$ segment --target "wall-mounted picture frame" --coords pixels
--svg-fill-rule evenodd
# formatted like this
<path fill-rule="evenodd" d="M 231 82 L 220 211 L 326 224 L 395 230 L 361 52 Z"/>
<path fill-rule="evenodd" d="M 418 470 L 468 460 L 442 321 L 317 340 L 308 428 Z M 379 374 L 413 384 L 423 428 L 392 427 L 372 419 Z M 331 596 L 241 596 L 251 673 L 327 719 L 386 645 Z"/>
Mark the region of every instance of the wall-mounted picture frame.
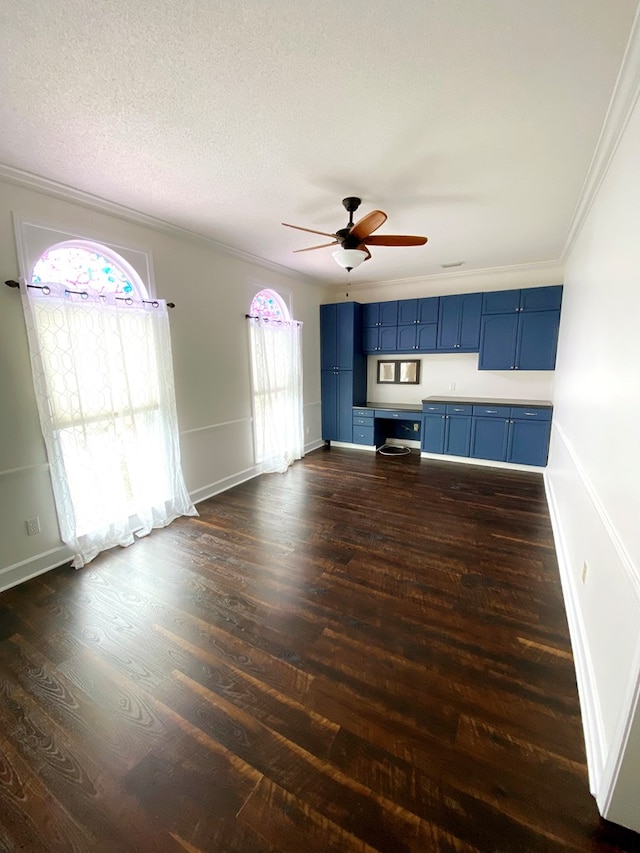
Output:
<path fill-rule="evenodd" d="M 379 360 L 377 370 L 377 384 L 420 384 L 420 369 L 421 359 L 415 360 Z"/>

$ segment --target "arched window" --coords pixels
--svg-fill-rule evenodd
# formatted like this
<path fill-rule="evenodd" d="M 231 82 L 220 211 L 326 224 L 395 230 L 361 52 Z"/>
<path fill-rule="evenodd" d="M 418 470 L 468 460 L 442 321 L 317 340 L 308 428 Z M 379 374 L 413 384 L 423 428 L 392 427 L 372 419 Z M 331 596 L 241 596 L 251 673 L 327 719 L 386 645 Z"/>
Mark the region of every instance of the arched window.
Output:
<path fill-rule="evenodd" d="M 63 284 L 78 291 L 90 290 L 95 293 L 104 295 L 109 294 L 142 299 L 148 298 L 147 290 L 135 270 L 122 258 L 106 247 L 86 241 L 74 240 L 56 244 L 48 248 L 36 261 L 31 276 L 31 284 L 38 284 L 54 282 Z"/>
<path fill-rule="evenodd" d="M 46 445 L 61 536 L 75 554 L 74 565 L 79 568 L 108 547 L 131 544 L 134 534 L 145 535 L 154 527 L 164 526 L 179 515 L 197 515 L 186 489 L 181 470 L 167 307 L 163 300 L 147 299 L 147 288 L 129 263 L 108 247 L 82 240 L 69 240 L 48 246 L 34 262 L 28 285 L 21 289 L 41 426 Z"/>
<path fill-rule="evenodd" d="M 274 291 L 267 289 L 263 289 L 256 294 L 251 303 L 249 314 L 254 317 L 259 317 L 265 320 L 278 321 L 290 321 L 289 311 L 282 298 Z"/>
<path fill-rule="evenodd" d="M 253 391 L 254 433 L 256 463 L 262 472 L 283 471 L 304 454 L 302 392 L 301 323 L 290 319 L 289 311 L 283 299 L 271 289 L 258 291 L 252 300 L 249 313 Z"/>

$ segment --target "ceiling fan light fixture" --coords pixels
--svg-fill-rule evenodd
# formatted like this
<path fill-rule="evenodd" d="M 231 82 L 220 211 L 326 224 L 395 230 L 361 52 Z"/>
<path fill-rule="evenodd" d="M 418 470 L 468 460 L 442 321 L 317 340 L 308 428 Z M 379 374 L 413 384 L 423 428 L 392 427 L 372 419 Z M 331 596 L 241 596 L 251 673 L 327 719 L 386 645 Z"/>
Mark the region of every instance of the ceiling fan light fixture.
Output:
<path fill-rule="evenodd" d="M 350 271 L 360 265 L 367 257 L 367 253 L 359 249 L 340 249 L 332 253 L 333 257 L 338 265 L 348 271 Z"/>

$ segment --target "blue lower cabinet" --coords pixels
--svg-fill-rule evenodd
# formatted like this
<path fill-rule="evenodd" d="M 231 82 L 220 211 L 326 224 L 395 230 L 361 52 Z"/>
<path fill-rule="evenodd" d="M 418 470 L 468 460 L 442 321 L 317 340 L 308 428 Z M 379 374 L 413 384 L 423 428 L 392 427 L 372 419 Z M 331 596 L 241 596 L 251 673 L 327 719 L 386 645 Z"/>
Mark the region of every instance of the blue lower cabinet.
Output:
<path fill-rule="evenodd" d="M 509 420 L 502 418 L 488 416 L 490 417 L 474 417 L 472 425 L 471 446 L 470 457 L 498 461 L 505 461 L 506 457 Z"/>
<path fill-rule="evenodd" d="M 545 466 L 547 461 L 551 427 L 551 408 L 536 408 L 512 407 L 506 461 L 515 463 L 539 466 Z"/>
<path fill-rule="evenodd" d="M 346 442 L 351 442 L 353 426 L 354 380 L 354 371 L 336 371 L 321 370 L 322 425 L 322 439 L 327 440 L 334 440 Z"/>
<path fill-rule="evenodd" d="M 463 405 L 459 407 L 448 405 L 427 406 L 423 406 L 421 450 L 426 452 L 460 456 L 469 456 L 472 418 L 472 406 Z M 424 411 L 435 408 L 442 411 Z"/>
<path fill-rule="evenodd" d="M 421 450 L 425 452 L 438 453 L 444 453 L 444 440 L 446 420 L 446 415 L 437 413 L 422 413 L 421 433 Z"/>
<path fill-rule="evenodd" d="M 450 455 L 468 457 L 470 452 L 471 430 L 473 406 L 469 404 L 446 404 L 446 425 L 445 430 L 444 453 Z"/>

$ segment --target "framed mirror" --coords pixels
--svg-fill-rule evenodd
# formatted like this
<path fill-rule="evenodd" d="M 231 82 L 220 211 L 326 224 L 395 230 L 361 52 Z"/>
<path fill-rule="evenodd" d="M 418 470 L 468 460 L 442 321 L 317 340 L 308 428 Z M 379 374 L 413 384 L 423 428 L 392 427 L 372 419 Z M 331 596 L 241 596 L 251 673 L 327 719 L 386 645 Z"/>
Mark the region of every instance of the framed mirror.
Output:
<path fill-rule="evenodd" d="M 421 360 L 382 360 L 378 361 L 377 376 L 377 384 L 420 384 L 420 366 Z"/>

